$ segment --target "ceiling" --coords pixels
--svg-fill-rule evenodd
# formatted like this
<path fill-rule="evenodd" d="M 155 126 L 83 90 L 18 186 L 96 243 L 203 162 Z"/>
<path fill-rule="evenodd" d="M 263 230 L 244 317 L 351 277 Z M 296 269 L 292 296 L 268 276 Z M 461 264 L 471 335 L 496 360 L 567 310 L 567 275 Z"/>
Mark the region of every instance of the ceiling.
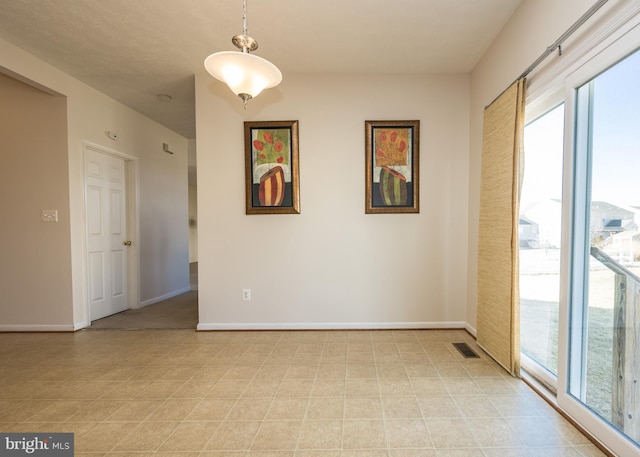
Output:
<path fill-rule="evenodd" d="M 0 37 L 14 44 L 139 112 L 188 138 L 195 138 L 195 105 L 194 74 L 202 70 L 204 58 L 213 52 L 235 49 L 231 43 L 231 37 L 242 32 L 242 0 L 0 0 Z M 261 47 L 254 53 L 271 61 L 280 68 L 285 79 L 289 73 L 454 73 L 471 71 L 522 0 L 247 0 L 248 34 L 257 39 Z M 169 103 L 158 101 L 157 94 L 168 94 L 173 98 Z"/>

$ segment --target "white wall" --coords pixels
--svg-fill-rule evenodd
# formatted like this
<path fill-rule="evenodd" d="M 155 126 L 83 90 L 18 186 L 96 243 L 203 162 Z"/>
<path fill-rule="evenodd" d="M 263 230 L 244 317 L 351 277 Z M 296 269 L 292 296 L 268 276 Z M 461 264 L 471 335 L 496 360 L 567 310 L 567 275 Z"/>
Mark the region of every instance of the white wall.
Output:
<path fill-rule="evenodd" d="M 470 328 L 475 333 L 477 301 L 477 273 L 479 202 L 482 148 L 482 119 L 484 107 L 489 104 L 506 88 L 568 28 L 593 5 L 593 0 L 524 0 L 502 31 L 475 68 L 471 76 L 471 112 L 468 185 L 469 195 L 469 233 L 468 246 L 469 262 L 468 266 L 467 317 Z M 566 46 L 565 53 L 570 51 L 570 46 Z M 558 59 L 555 54 L 549 60 Z"/>
<path fill-rule="evenodd" d="M 243 111 L 241 102 L 223 85 L 204 73 L 196 75 L 198 188 L 199 328 L 267 328 L 464 327 L 466 320 L 468 129 L 469 76 L 465 75 L 398 76 L 394 75 L 285 75 L 283 84 L 260 95 Z M 251 120 L 299 120 L 301 215 L 245 215 L 243 122 Z M 420 214 L 364 215 L 365 189 L 365 120 L 406 120 L 421 120 L 420 157 Z M 241 289 L 252 288 L 253 301 L 241 301 Z"/>
<path fill-rule="evenodd" d="M 82 141 L 87 141 L 137 158 L 139 174 L 140 240 L 135 240 L 141 266 L 139 295 L 141 303 L 150 303 L 167 296 L 189 290 L 188 249 L 187 139 L 154 122 L 5 41 L 0 40 L 0 70 L 66 96 L 67 102 L 68 178 L 61 176 L 56 185 L 68 188 L 69 206 L 68 222 L 71 245 L 72 303 L 58 304 L 54 313 L 67 317 L 63 324 L 47 328 L 53 330 L 71 330 L 88 324 L 86 301 L 86 280 L 84 270 L 83 179 Z M 19 315 L 20 328 L 45 328 L 52 323 L 46 316 L 30 313 Z M 176 155 L 168 155 L 162 151 L 162 142 L 168 143 Z M 114 142 L 106 137 L 105 131 L 118 132 L 118 140 Z M 48 292 L 42 291 L 40 299 L 46 303 Z M 20 303 L 15 303 L 14 312 L 19 313 Z M 2 168 L 1 174 L 12 173 L 7 168 Z"/>

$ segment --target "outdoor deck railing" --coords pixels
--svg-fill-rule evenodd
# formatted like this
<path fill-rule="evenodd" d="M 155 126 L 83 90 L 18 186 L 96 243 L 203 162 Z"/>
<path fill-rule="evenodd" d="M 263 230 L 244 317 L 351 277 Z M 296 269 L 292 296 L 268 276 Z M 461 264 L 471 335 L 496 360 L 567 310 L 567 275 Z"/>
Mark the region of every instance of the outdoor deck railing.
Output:
<path fill-rule="evenodd" d="M 612 404 L 612 424 L 636 442 L 640 442 L 640 277 L 635 274 L 601 250 L 592 246 L 590 250 L 591 255 L 615 274 L 615 280 L 613 335 Z"/>

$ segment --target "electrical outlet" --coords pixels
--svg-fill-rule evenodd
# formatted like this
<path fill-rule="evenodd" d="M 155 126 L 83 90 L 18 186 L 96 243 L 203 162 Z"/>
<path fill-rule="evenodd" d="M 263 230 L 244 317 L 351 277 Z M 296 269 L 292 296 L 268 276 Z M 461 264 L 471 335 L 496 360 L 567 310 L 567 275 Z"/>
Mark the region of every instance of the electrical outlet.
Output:
<path fill-rule="evenodd" d="M 243 301 L 251 301 L 251 289 L 243 289 L 242 292 L 242 297 Z"/>
<path fill-rule="evenodd" d="M 43 210 L 42 209 L 41 216 L 42 221 L 47 222 L 58 222 L 58 211 L 56 210 Z"/>

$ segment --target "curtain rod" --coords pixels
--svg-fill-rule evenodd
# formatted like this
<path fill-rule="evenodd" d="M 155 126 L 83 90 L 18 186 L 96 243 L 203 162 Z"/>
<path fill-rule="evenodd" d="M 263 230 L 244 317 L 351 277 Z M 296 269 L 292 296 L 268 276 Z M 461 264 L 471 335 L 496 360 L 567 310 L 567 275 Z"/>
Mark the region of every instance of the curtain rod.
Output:
<path fill-rule="evenodd" d="M 543 54 L 538 57 L 535 61 L 526 68 L 514 82 L 526 77 L 531 72 L 551 54 L 557 49 L 558 49 L 561 55 L 562 48 L 561 47 L 565 40 L 567 39 L 576 31 L 602 7 L 609 0 L 599 0 L 588 10 L 551 45 L 547 47 Z M 489 106 L 503 94 L 513 83 L 513 82 L 503 91 L 488 105 L 485 108 Z"/>

